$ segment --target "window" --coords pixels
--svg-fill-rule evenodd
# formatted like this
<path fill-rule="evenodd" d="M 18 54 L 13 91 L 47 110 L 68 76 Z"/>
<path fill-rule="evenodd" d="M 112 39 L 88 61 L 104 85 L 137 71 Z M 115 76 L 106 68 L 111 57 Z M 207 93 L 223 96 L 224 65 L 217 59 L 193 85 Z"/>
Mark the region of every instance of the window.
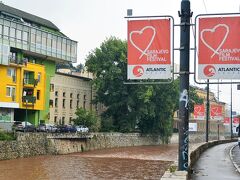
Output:
<path fill-rule="evenodd" d="M 23 31 L 23 39 L 22 37 L 23 41 L 23 44 L 27 44 L 28 40 L 28 32 Z"/>
<path fill-rule="evenodd" d="M 62 125 L 65 125 L 65 117 L 62 117 Z"/>
<path fill-rule="evenodd" d="M 83 104 L 83 108 L 85 111 L 86 107 L 86 101 L 84 101 Z"/>
<path fill-rule="evenodd" d="M 49 107 L 52 108 L 53 106 L 53 100 L 50 99 L 49 102 Z"/>
<path fill-rule="evenodd" d="M 9 56 L 10 60 L 10 61 L 15 62 L 17 59 L 17 53 L 15 52 L 10 52 Z"/>
<path fill-rule="evenodd" d="M 15 28 L 10 28 L 10 38 L 11 36 L 10 40 L 12 41 L 15 41 Z"/>
<path fill-rule="evenodd" d="M 8 68 L 7 71 L 7 75 L 10 76 L 10 77 L 15 76 L 16 70 L 13 68 Z"/>
<path fill-rule="evenodd" d="M 55 98 L 55 107 L 58 107 L 58 98 Z"/>
<path fill-rule="evenodd" d="M 72 100 L 70 100 L 70 109 L 72 109 Z"/>
<path fill-rule="evenodd" d="M 37 90 L 37 100 L 40 100 L 40 90 Z M 52 103 L 53 103 L 53 102 L 52 101 Z"/>
<path fill-rule="evenodd" d="M 79 108 L 79 100 L 77 100 L 77 103 L 76 108 Z"/>
<path fill-rule="evenodd" d="M 8 68 L 7 71 L 7 76 L 11 77 L 14 83 L 15 81 L 16 83 L 16 69 L 12 68 Z"/>
<path fill-rule="evenodd" d="M 69 117 L 69 120 L 70 124 L 74 124 L 73 123 L 72 117 Z"/>
<path fill-rule="evenodd" d="M 58 96 L 58 91 L 55 91 L 55 96 Z"/>
<path fill-rule="evenodd" d="M 37 31 L 36 38 L 36 44 L 37 50 L 40 50 L 41 46 L 41 31 Z"/>
<path fill-rule="evenodd" d="M 66 95 L 65 91 L 64 93 L 63 91 L 63 97 L 67 96 Z"/>
<path fill-rule="evenodd" d="M 9 97 L 14 97 L 15 95 L 15 87 L 9 86 L 7 86 L 6 89 L 6 96 Z"/>
<path fill-rule="evenodd" d="M 41 72 L 38 72 L 38 82 L 40 82 L 41 78 Z"/>
<path fill-rule="evenodd" d="M 54 90 L 54 84 L 50 84 L 50 92 L 53 92 Z M 56 94 L 55 93 L 55 95 L 56 95 Z"/>
<path fill-rule="evenodd" d="M 73 93 L 70 93 L 70 98 L 74 97 L 73 96 Z"/>
<path fill-rule="evenodd" d="M 54 116 L 54 124 L 57 124 L 57 116 Z"/>
<path fill-rule="evenodd" d="M 18 30 L 16 30 L 16 34 L 17 42 L 21 43 L 20 42 L 22 41 L 22 31 Z"/>
<path fill-rule="evenodd" d="M 86 96 L 85 94 L 83 99 L 86 100 Z"/>
<path fill-rule="evenodd" d="M 80 94 L 77 94 L 77 99 L 81 98 L 80 97 Z"/>
<path fill-rule="evenodd" d="M 4 35 L 4 39 L 8 39 L 9 37 L 9 27 L 5 26 L 4 27 L 3 31 Z"/>
<path fill-rule="evenodd" d="M 31 34 L 31 43 L 35 45 L 36 43 L 36 34 L 32 33 Z"/>
<path fill-rule="evenodd" d="M 63 99 L 62 107 L 65 108 L 65 99 Z"/>

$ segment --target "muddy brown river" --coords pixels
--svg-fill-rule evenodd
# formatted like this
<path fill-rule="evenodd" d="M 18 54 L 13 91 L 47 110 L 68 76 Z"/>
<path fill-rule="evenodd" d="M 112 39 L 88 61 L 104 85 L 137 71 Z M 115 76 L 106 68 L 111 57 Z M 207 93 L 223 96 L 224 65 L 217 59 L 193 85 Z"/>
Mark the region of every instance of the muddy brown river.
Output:
<path fill-rule="evenodd" d="M 95 180 L 107 180 L 122 179 L 126 180 L 133 179 L 160 179 L 166 169 L 168 168 L 172 161 L 176 161 L 177 159 L 178 145 L 162 145 L 160 146 L 145 146 L 135 147 L 117 148 L 93 151 L 89 152 L 68 154 L 69 155 L 42 156 L 27 158 L 21 158 L 17 159 L 0 161 L 0 180 L 86 180 L 92 179 Z"/>

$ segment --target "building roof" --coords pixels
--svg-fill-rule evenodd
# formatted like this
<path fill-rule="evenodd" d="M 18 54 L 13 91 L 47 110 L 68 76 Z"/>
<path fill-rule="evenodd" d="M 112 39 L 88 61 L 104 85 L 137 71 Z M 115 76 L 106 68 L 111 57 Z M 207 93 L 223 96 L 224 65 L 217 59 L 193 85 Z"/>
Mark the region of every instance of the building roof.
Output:
<path fill-rule="evenodd" d="M 20 10 L 6 5 L 1 2 L 0 5 L 0 12 L 7 13 L 7 14 L 11 14 L 18 17 L 23 19 L 24 20 L 31 22 L 33 22 L 40 25 L 53 29 L 59 31 L 59 28 L 50 21 L 37 16 L 31 14 Z"/>
<path fill-rule="evenodd" d="M 80 79 L 88 81 L 89 81 L 93 80 L 90 78 L 81 76 L 70 74 L 59 72 L 55 72 L 55 74 L 66 76 Z"/>

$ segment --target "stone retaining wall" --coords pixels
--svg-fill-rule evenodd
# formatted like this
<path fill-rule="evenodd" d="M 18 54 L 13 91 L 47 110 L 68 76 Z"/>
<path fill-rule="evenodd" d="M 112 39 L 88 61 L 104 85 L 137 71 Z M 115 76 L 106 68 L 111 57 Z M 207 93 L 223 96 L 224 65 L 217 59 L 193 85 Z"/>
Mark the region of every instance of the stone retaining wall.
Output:
<path fill-rule="evenodd" d="M 75 138 L 71 138 L 71 134 L 65 135 L 67 134 L 62 135 L 63 139 L 60 138 L 61 134 L 34 133 L 33 133 L 17 133 L 17 140 L 8 142 L 6 141 L 0 141 L 0 160 L 8 159 L 12 159 L 20 157 L 27 157 L 39 155 L 54 154 L 66 154 L 75 152 L 79 152 L 92 150 L 109 148 L 118 147 L 137 146 L 148 145 L 156 145 L 163 144 L 159 136 L 143 136 L 137 133 L 128 134 L 120 133 L 95 133 L 91 134 L 91 138 L 83 139 Z"/>
<path fill-rule="evenodd" d="M 127 133 L 129 134 L 121 133 L 94 133 L 90 134 L 90 138 L 74 138 L 77 134 L 60 134 L 38 133 L 17 133 L 17 140 L 8 142 L 4 141 L 0 141 L 0 160 L 7 159 L 11 159 L 21 157 L 27 157 L 39 155 L 54 154 L 66 154 L 75 152 L 79 152 L 92 150 L 119 147 L 135 146 L 150 145 L 159 145 L 163 143 L 159 136 L 141 135 L 137 133 Z M 190 142 L 201 142 L 204 138 L 204 134 L 189 134 Z M 178 134 L 173 134 L 170 140 L 171 144 L 178 143 Z"/>

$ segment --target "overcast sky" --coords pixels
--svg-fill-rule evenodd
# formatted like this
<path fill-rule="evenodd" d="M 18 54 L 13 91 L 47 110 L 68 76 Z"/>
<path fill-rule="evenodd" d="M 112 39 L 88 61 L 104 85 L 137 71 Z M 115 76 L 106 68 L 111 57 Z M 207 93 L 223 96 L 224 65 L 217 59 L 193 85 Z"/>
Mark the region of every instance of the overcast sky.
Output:
<path fill-rule="evenodd" d="M 41 17 L 49 20 L 59 27 L 62 32 L 72 39 L 78 41 L 78 63 L 84 63 L 86 57 L 89 52 L 97 47 L 108 37 L 115 36 L 124 40 L 127 39 L 127 20 L 123 18 L 126 16 L 127 9 L 133 9 L 133 16 L 148 15 L 148 16 L 155 15 L 170 15 L 174 17 L 175 24 L 179 22 L 178 11 L 180 7 L 181 0 L 3 0 L 2 2 L 8 5 Z M 218 13 L 239 12 L 240 0 L 229 0 L 225 1 L 215 0 L 191 0 L 191 9 L 193 12 L 193 19 L 197 14 L 210 13 Z M 230 104 L 230 85 L 220 85 L 220 100 Z M 233 85 L 233 109 L 240 111 L 240 91 L 236 91 L 236 85 Z M 175 27 L 175 47 L 179 47 L 179 28 Z M 175 51 L 175 62 L 179 62 L 179 53 Z M 216 85 L 211 85 L 210 87 L 212 91 L 216 93 L 217 87 Z M 193 60 L 191 57 L 191 68 L 193 65 Z M 191 33 L 191 37 L 193 41 L 193 37 Z"/>

